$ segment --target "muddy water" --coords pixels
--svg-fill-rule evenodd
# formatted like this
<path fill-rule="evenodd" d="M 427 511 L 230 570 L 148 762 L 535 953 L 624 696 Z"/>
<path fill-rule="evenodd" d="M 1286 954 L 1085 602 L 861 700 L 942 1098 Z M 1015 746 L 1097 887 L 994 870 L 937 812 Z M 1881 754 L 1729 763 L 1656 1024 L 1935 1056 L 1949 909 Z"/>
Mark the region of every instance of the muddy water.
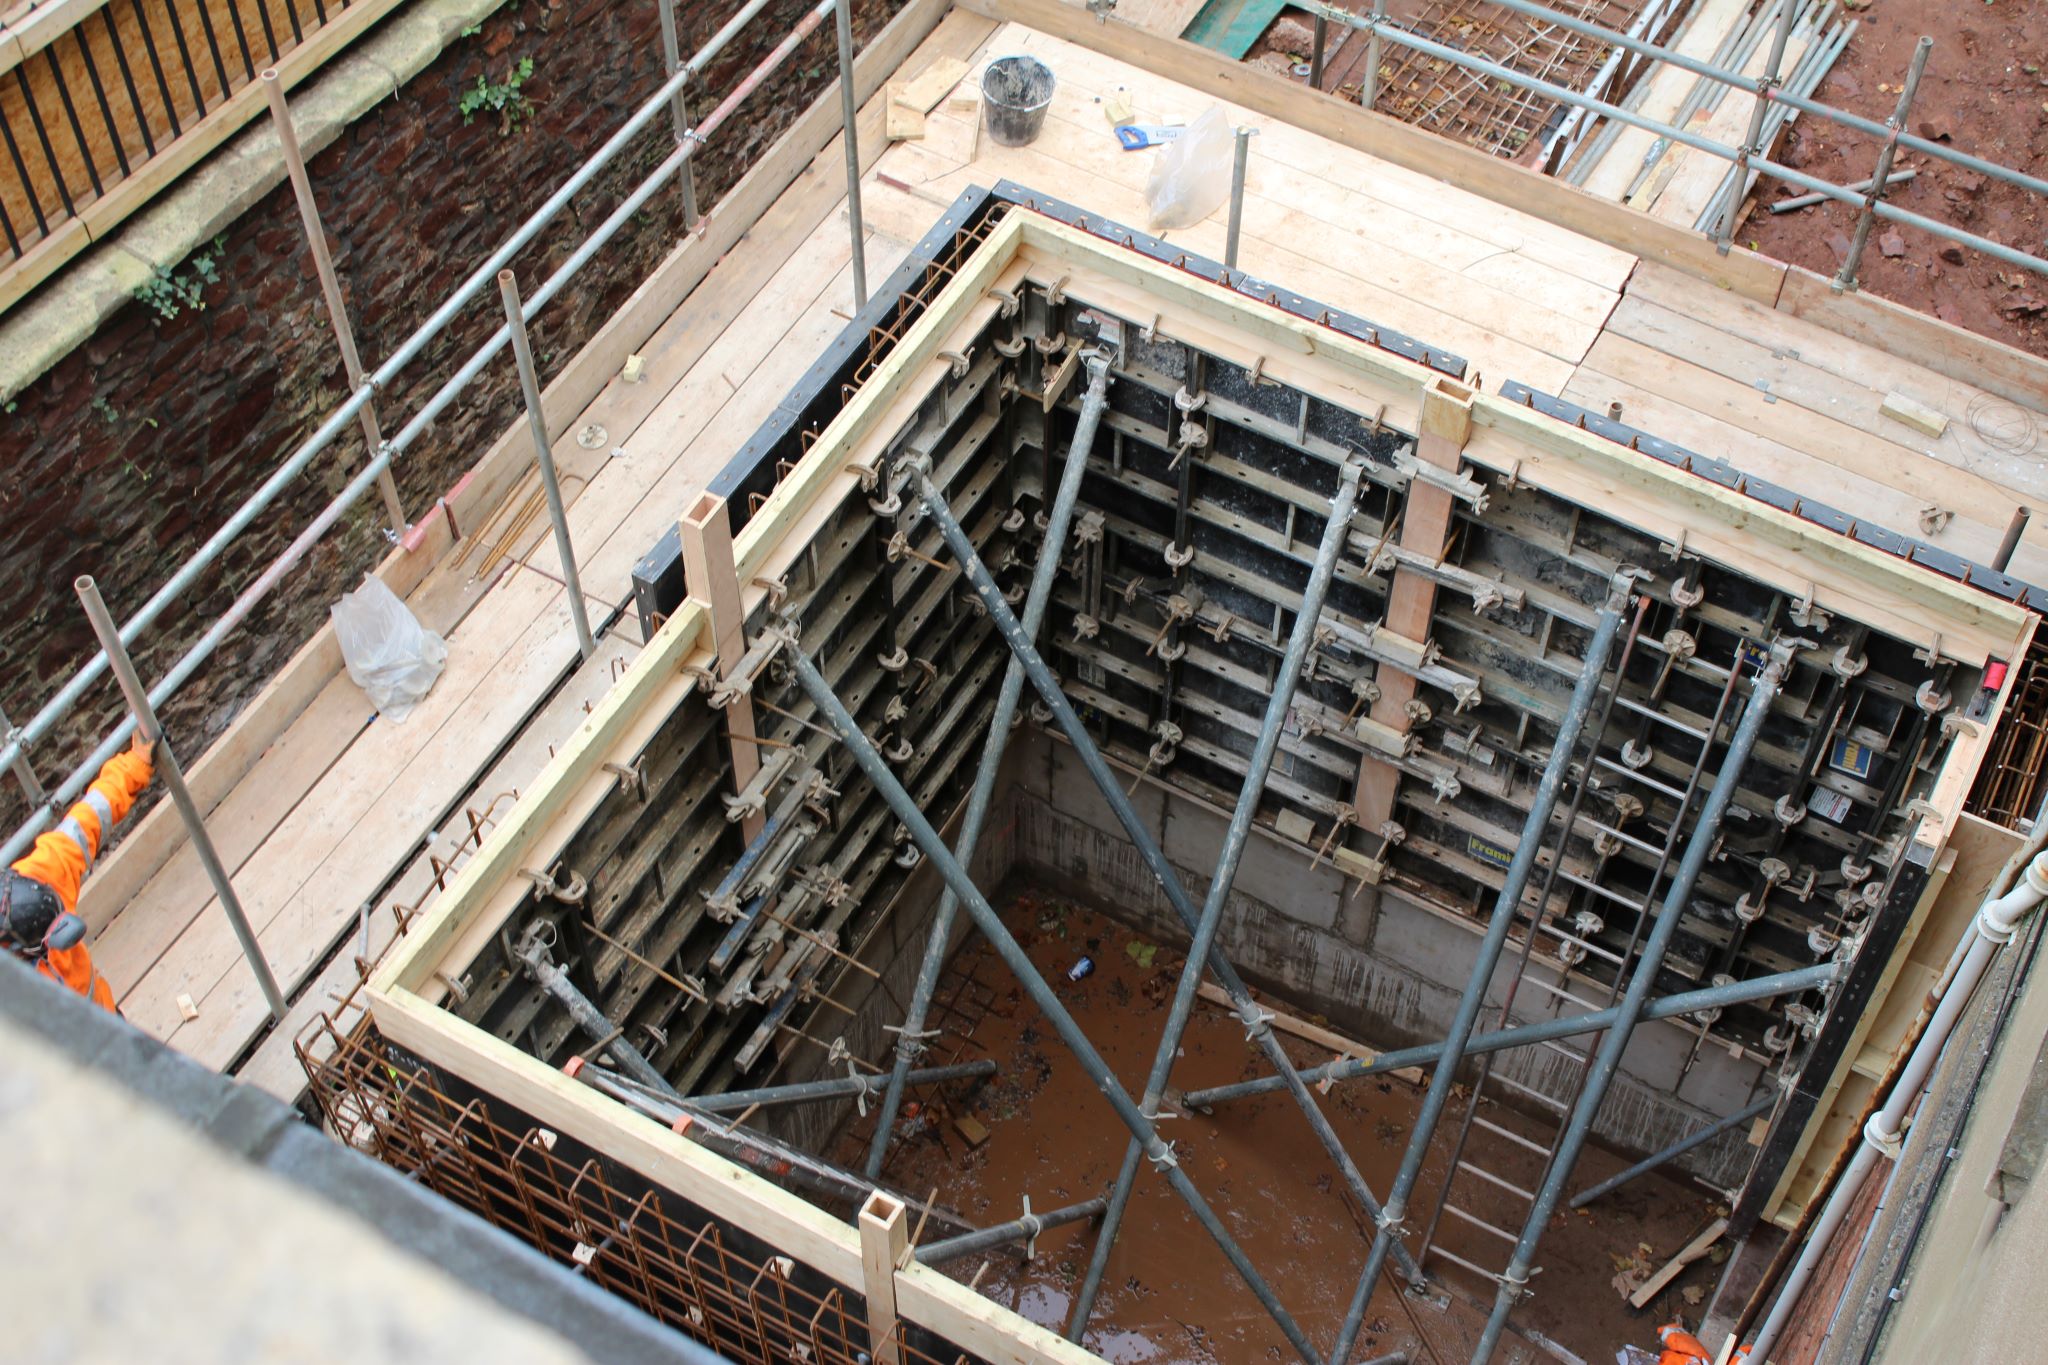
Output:
<path fill-rule="evenodd" d="M 993 1056 L 1001 1070 L 977 1091 L 899 1125 L 913 1134 L 893 1150 L 888 1178 L 920 1196 L 936 1186 L 940 1198 L 980 1225 L 1015 1218 L 1025 1196 L 1041 1211 L 1105 1193 L 1122 1159 L 1126 1135 L 1095 1087 L 992 954 L 976 939 L 952 964 L 992 988 L 993 1005 L 972 1027 L 966 1054 Z M 1162 1119 L 1180 1162 L 1319 1349 L 1327 1350 L 1351 1297 L 1363 1259 L 1369 1225 L 1291 1100 L 1281 1093 L 1233 1103 L 1215 1113 Z M 1158 1363 L 1292 1359 L 1284 1338 L 1177 1196 L 1146 1166 L 1116 1245 L 1085 1343 L 1110 1361 Z M 1652 1175 L 1586 1211 L 1554 1218 L 1540 1260 L 1537 1294 L 1515 1318 L 1592 1361 L 1611 1360 L 1618 1344 L 1651 1342 L 1657 1322 L 1699 1313 L 1679 1296 L 1687 1286 L 1711 1286 L 1712 1266 L 1694 1266 L 1641 1315 L 1626 1307 L 1612 1284 L 1617 1262 L 1647 1241 L 1658 1265 L 1711 1215 L 1709 1195 Z M 1131 1094 L 1142 1091 L 1181 963 L 1172 950 L 1143 942 L 1110 920 L 1061 900 L 1026 890 L 1008 902 L 1005 919 Z M 1467 1360 L 1493 1286 L 1443 1263 L 1432 1263 L 1451 1292 L 1434 1302 L 1400 1294 L 1388 1284 L 1375 1296 L 1355 1359 L 1406 1348 L 1419 1362 Z M 1011 1252 L 953 1262 L 947 1270 L 1033 1321 L 1063 1330 L 1095 1238 L 1086 1222 L 1044 1233 L 1030 1262 Z M 1322 1100 L 1334 1126 L 1375 1192 L 1391 1186 L 1420 1100 L 1420 1089 L 1403 1081 L 1371 1079 L 1336 1086 Z M 1265 1073 L 1232 1015 L 1201 1002 L 1175 1064 L 1173 1085 L 1192 1089 Z M 1521 1202 L 1467 1177 L 1457 1198 L 1493 1223 L 1519 1228 Z M 1473 1227 L 1446 1230 L 1444 1244 L 1480 1264 L 1503 1266 L 1509 1244 Z M 1439 1138 L 1417 1195 L 1419 1216 L 1433 1207 L 1449 1143 Z M 1575 1189 L 1625 1164 L 1603 1151 L 1583 1159 Z M 951 1121 L 964 1113 L 988 1127 L 988 1140 L 972 1148 Z M 1489 1148 L 1485 1160 L 1527 1186 L 1536 1176 Z M 858 1159 L 867 1125 L 858 1123 L 842 1137 L 839 1156 Z M 1323 1050 L 1288 1040 L 1299 1064 L 1329 1059 Z M 1519 1118 L 1490 1106 L 1487 1117 L 1538 1132 Z M 1078 982 L 1067 974 L 1083 956 L 1096 965 Z M 1518 1340 L 1516 1359 L 1550 1359 Z"/>

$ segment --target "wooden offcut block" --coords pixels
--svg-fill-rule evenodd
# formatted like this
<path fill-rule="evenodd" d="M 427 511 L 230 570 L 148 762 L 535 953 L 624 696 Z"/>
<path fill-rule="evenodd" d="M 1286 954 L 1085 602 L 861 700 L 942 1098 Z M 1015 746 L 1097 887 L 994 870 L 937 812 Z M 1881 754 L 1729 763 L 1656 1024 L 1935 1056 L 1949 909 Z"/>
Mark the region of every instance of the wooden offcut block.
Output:
<path fill-rule="evenodd" d="M 1880 410 L 1882 415 L 1905 424 L 1933 438 L 1939 438 L 1944 434 L 1948 423 L 1946 416 L 1927 405 L 1895 391 L 1887 393 L 1882 401 Z"/>

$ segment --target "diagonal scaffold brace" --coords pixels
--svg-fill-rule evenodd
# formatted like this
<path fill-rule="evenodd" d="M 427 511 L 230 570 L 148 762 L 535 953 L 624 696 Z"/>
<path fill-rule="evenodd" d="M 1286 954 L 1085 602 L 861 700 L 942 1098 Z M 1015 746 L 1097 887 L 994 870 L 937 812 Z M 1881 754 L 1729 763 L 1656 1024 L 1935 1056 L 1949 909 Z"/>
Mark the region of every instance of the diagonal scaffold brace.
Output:
<path fill-rule="evenodd" d="M 1168 861 L 1080 720 L 1056 678 L 1009 609 L 1001 591 L 941 495 L 928 478 L 918 478 L 918 496 L 1012 651 L 1025 665 L 1027 675 L 1142 858 L 1192 939 L 1199 921 L 1194 907 Z M 1381 1206 L 1306 1087 L 1295 1079 L 1293 1065 L 1273 1033 L 1268 1016 L 1258 1008 L 1241 978 L 1223 955 L 1212 947 L 1207 964 L 1231 999 L 1250 1040 L 1264 1053 L 1368 1217 L 1376 1218 Z M 1414 1280 L 1422 1274 L 1404 1247 L 1394 1249 L 1403 1270 Z M 1086 1323 L 1079 1300 L 1069 1337 L 1077 1337 Z"/>
<path fill-rule="evenodd" d="M 1636 571 L 1623 567 L 1613 577 L 1511 861 L 1449 1029 L 1379 1223 L 1381 1235 L 1370 1252 L 1333 1349 L 1332 1360 L 1342 1365 L 1359 1331 L 1391 1246 L 1401 1242 L 1406 1210 L 1475 1027 L 1493 977 L 1524 898 L 1586 720 L 1591 713 L 1620 629 Z"/>
<path fill-rule="evenodd" d="M 1062 476 L 1047 522 L 1024 607 L 1023 630 L 1034 637 L 1044 617 L 1105 403 L 1114 341 L 1084 353 L 1088 384 Z M 869 1179 L 879 1179 L 904 1089 L 906 1075 L 922 1050 L 927 1013 L 946 959 L 959 901 L 949 889 L 941 896 L 895 1049 L 894 1063 L 864 1168 Z M 972 861 L 988 813 L 1025 681 L 1023 664 L 1013 657 L 1007 666 L 983 744 L 980 765 L 963 814 L 955 851 L 963 866 Z"/>
<path fill-rule="evenodd" d="M 796 638 L 789 638 L 786 652 L 795 680 L 893 812 L 909 831 L 913 841 L 966 909 L 990 945 L 1104 1095 L 1114 1112 L 1219 1248 L 1304 1361 L 1321 1365 L 1321 1358 L 1217 1214 L 1178 1163 L 1176 1157 L 1041 974 L 866 735 Z"/>
<path fill-rule="evenodd" d="M 1709 857 L 1790 661 L 1791 645 L 1776 643 L 1754 684 L 1737 727 L 1619 1005 L 1620 1015 L 1605 1035 L 1526 1220 L 1507 1268 L 1500 1277 L 1495 1302 L 1472 1358 L 1472 1365 L 1488 1365 L 1516 1302 L 1525 1296 L 1541 1237 L 1562 1196 L 1645 1005 L 1650 990 Z"/>

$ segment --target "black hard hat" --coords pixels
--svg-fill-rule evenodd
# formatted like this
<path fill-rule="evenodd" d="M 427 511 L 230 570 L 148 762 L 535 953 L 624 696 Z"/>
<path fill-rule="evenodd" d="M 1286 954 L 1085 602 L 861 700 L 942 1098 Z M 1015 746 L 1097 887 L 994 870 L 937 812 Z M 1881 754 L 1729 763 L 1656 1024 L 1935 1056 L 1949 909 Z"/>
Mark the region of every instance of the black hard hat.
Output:
<path fill-rule="evenodd" d="M 43 883 L 9 868 L 0 875 L 0 938 L 7 948 L 26 956 L 39 957 L 46 949 L 51 932 L 61 919 L 67 918 L 56 892 Z"/>

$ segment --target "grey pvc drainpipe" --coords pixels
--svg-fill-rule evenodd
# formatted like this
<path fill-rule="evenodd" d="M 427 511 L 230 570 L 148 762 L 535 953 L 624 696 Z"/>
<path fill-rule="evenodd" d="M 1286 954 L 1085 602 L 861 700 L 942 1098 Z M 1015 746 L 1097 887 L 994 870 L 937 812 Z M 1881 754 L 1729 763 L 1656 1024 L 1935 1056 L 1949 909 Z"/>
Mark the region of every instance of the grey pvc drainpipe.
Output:
<path fill-rule="evenodd" d="M 918 1247 L 914 1254 L 918 1264 L 936 1264 L 1021 1239 L 1027 1242 L 1027 1257 L 1030 1253 L 1029 1243 L 1043 1230 L 1098 1216 L 1105 1209 L 1105 1201 L 1099 1197 L 1041 1214 L 1027 1213 L 1017 1219 L 972 1233 Z"/>
<path fill-rule="evenodd" d="M 1605 1036 L 1525 1222 L 1511 1260 L 1501 1277 L 1493 1308 L 1472 1358 L 1472 1365 L 1488 1365 L 1515 1303 L 1523 1297 L 1543 1233 L 1558 1204 L 1645 1005 L 1651 987 L 1712 849 L 1764 722 L 1781 685 L 1790 650 L 1775 644 L 1769 661 L 1756 681 L 1716 778 L 1619 1006 L 1620 1015 Z"/>
<path fill-rule="evenodd" d="M 1379 1223 L 1381 1234 L 1369 1253 L 1332 1352 L 1333 1365 L 1342 1365 L 1361 1327 L 1369 1300 L 1377 1287 L 1390 1246 L 1403 1237 L 1406 1208 L 1477 1022 L 1496 968 L 1517 916 L 1587 718 L 1591 714 L 1620 630 L 1635 571 L 1622 568 L 1613 577 L 1571 695 L 1529 809 L 1516 848 L 1448 1032 Z"/>
<path fill-rule="evenodd" d="M 1573 1196 L 1569 1206 L 1578 1209 L 1649 1171 L 1655 1169 L 1704 1144 L 1719 1134 L 1765 1114 L 1775 1106 L 1780 1096 L 1770 1092 L 1737 1112 L 1729 1115 L 1671 1144 L 1639 1162 Z"/>
<path fill-rule="evenodd" d="M 1025 665 L 1027 675 L 1167 898 L 1191 938 L 1198 922 L 1194 907 L 1178 877 L 1065 696 L 1058 681 L 1028 638 L 1024 637 L 1001 592 L 941 496 L 924 480 L 919 480 L 919 495 L 1010 647 Z M 1296 1079 L 1294 1067 L 1240 976 L 1220 951 L 1211 951 L 1208 966 L 1231 999 L 1249 1038 L 1265 1055 L 1368 1217 L 1377 1218 L 1381 1206 L 1306 1086 Z M 1422 1272 L 1403 1246 L 1394 1250 L 1404 1275 L 1420 1281 Z"/>
<path fill-rule="evenodd" d="M 800 686 L 927 858 L 966 909 L 992 947 L 1089 1076 L 1094 1079 L 1120 1121 L 1140 1142 L 1146 1152 L 1303 1359 L 1317 1365 L 1322 1362 L 1303 1332 L 1198 1189 L 1179 1167 L 1176 1157 L 1029 958 L 870 741 L 797 640 L 792 640 L 784 653 Z M 997 623 L 1008 635 L 1019 628 L 1006 611 Z"/>
<path fill-rule="evenodd" d="M 1106 401 L 1109 356 L 1098 352 L 1087 355 L 1088 385 L 1024 605 L 1023 630 L 1035 639 L 1047 609 L 1087 464 Z M 945 962 L 958 907 L 958 899 L 948 890 L 941 896 L 896 1044 L 894 1063 L 864 1169 L 870 1179 L 879 1178 L 910 1066 L 922 1050 L 926 1016 Z M 1022 663 L 1013 657 L 1008 663 L 983 744 L 979 767 L 966 806 L 956 844 L 956 855 L 964 866 L 971 863 L 987 816 L 1025 681 Z"/>
<path fill-rule="evenodd" d="M 1355 458 L 1342 468 L 1339 488 L 1272 688 L 1236 804 L 1211 875 L 1210 885 L 1157 1049 L 1141 1105 L 1147 1116 L 1156 1114 L 1178 1052 L 1252 826 L 1320 617 L 1355 511 L 1362 466 Z M 1085 1278 L 1076 1297 L 1069 1334 L 1075 1338 L 1086 1325 L 1137 1178 L 1140 1149 L 1130 1143 L 1119 1170 Z M 1374 1251 L 1383 1257 L 1386 1236 L 1375 1241 Z M 1342 1360 L 1342 1343 L 1332 1357 Z"/>
<path fill-rule="evenodd" d="M 1676 994 L 1648 1003 L 1641 1015 L 1643 1021 L 1670 1018 L 1828 986 L 1839 976 L 1840 967 L 1832 962 L 1789 972 Z M 1472 1036 L 1464 1052 L 1469 1057 L 1605 1030 L 1620 1017 L 1619 1005 Z M 1365 1077 L 1411 1067 L 1437 1064 L 1444 1045 L 1433 1043 L 1379 1054 L 1370 1060 L 1351 1059 L 1300 1069 L 1295 1074 L 1305 1083 L 1318 1084 Z M 1275 1076 L 1181 1094 L 1183 1105 L 1199 1108 L 1283 1089 L 1286 1083 Z"/>

